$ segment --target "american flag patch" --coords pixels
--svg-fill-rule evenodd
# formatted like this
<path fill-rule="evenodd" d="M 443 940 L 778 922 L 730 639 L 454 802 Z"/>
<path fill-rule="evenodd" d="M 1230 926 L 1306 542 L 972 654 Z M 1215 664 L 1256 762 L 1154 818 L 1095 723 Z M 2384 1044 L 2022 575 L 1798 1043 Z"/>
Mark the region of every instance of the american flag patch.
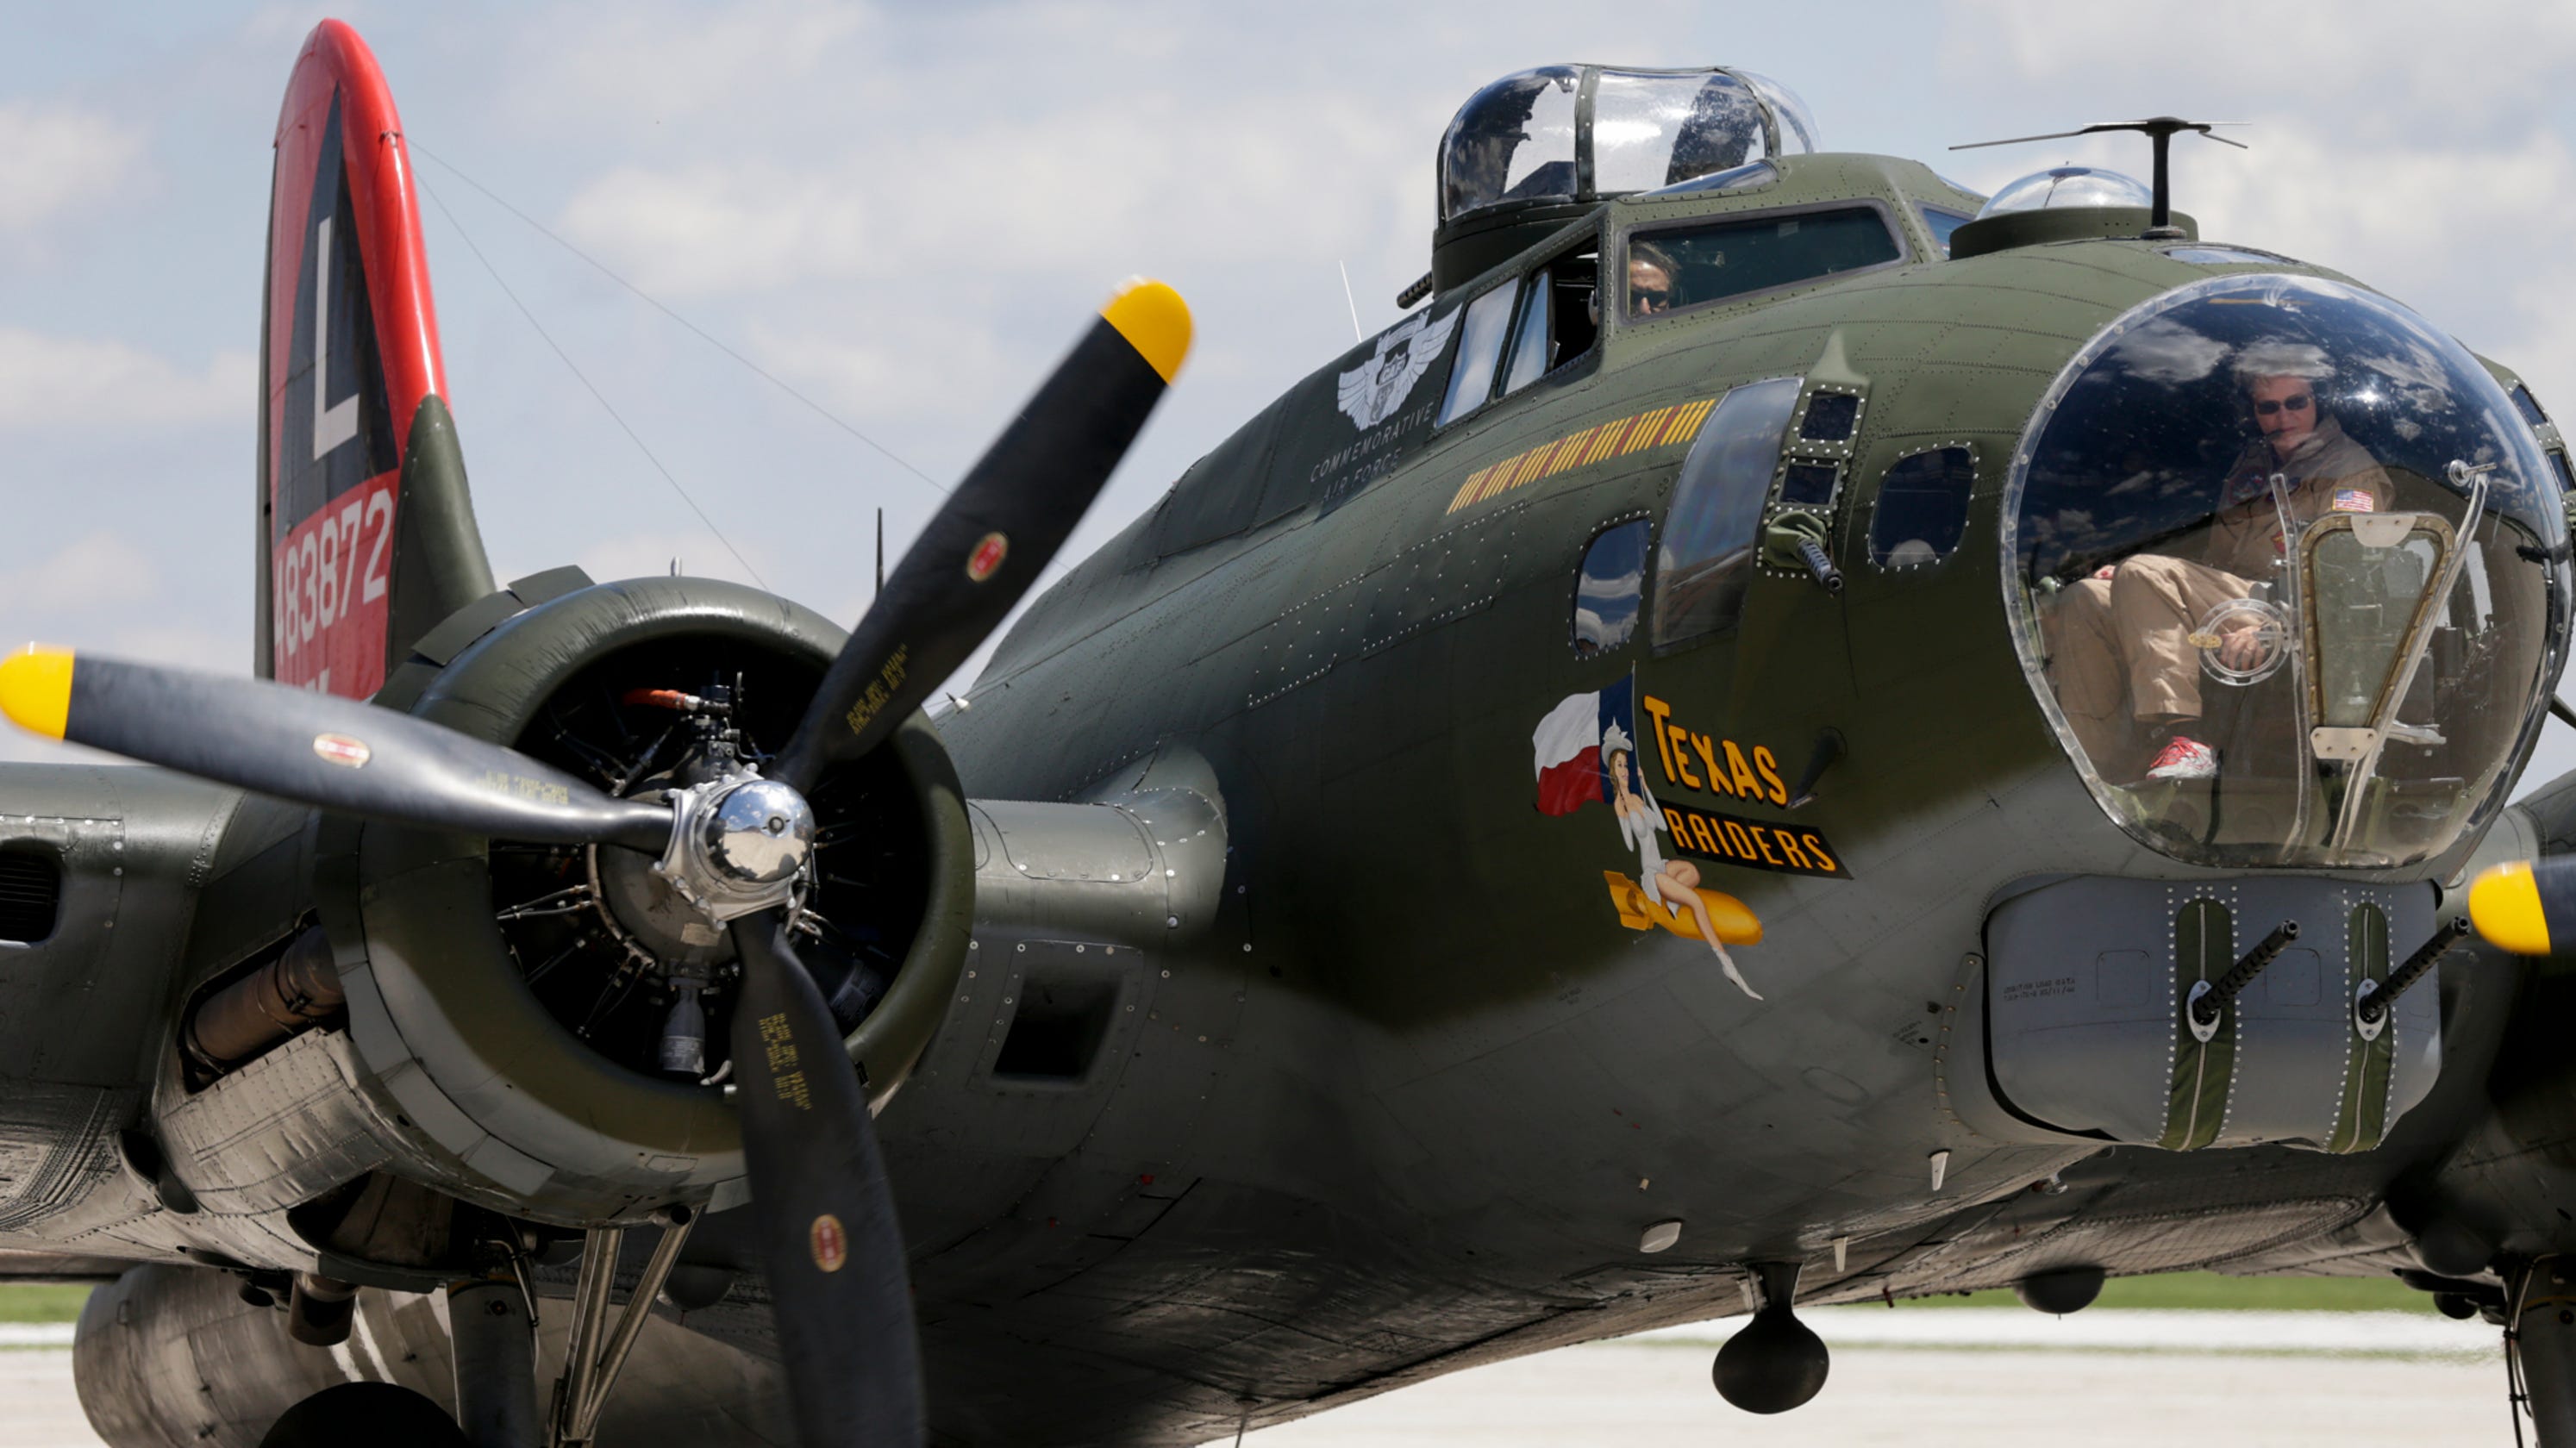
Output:
<path fill-rule="evenodd" d="M 2333 511 L 2365 513 L 2375 512 L 2375 499 L 2367 489 L 2338 489 L 2333 493 L 2332 506 Z"/>

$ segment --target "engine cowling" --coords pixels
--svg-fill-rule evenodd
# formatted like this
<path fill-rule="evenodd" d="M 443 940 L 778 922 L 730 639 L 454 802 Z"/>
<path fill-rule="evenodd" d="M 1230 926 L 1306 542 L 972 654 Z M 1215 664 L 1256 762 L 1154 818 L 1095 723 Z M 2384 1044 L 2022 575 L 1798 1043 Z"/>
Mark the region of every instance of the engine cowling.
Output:
<path fill-rule="evenodd" d="M 320 1350 L 289 1339 L 280 1308 L 247 1302 L 230 1273 L 164 1263 L 139 1265 L 93 1293 L 80 1316 L 72 1349 L 74 1382 L 91 1428 L 112 1448 L 254 1448 L 281 1414 L 315 1392 L 354 1381 L 391 1382 L 420 1393 L 446 1410 L 454 1411 L 452 1340 L 446 1294 L 361 1291 L 355 1301 L 355 1330 L 347 1344 Z M 756 1448 L 791 1441 L 781 1373 L 774 1364 L 657 1315 L 649 1315 L 597 1426 L 597 1442 L 681 1441 L 706 1448 Z M 560 1295 L 549 1295 L 536 1329 L 537 1379 L 548 1383 L 562 1373 L 572 1315 Z"/>
<path fill-rule="evenodd" d="M 209 1184 L 232 1210 L 293 1206 L 308 1191 L 376 1168 L 512 1216 L 570 1225 L 632 1220 L 672 1200 L 728 1207 L 746 1198 L 739 1133 L 724 1084 L 732 954 L 728 934 L 674 898 L 650 859 L 610 847 L 536 845 L 325 817 L 314 832 L 315 906 L 346 994 L 347 1031 L 298 1038 L 161 1115 L 177 1155 L 230 1180 Z M 671 766 L 714 732 L 731 731 L 748 758 L 783 745 L 844 635 L 818 613 L 718 579 L 654 578 L 594 586 L 574 574 L 549 591 L 527 580 L 435 629 L 378 699 L 467 734 L 507 745 L 630 794 L 681 781 Z M 962 969 L 971 919 L 973 840 L 953 768 L 930 726 L 917 715 L 873 754 L 825 778 L 811 794 L 819 831 L 805 940 L 874 1105 L 882 1106 L 928 1042 Z M 211 1134 L 236 1113 L 204 1109 L 205 1097 L 226 1092 L 274 1104 L 280 1092 L 301 1099 L 287 1132 L 308 1154 L 281 1175 L 236 1174 Z M 659 1070 L 682 995 L 703 1013 L 704 1066 L 682 1077 Z M 721 718 L 681 713 L 679 698 L 722 700 Z"/>

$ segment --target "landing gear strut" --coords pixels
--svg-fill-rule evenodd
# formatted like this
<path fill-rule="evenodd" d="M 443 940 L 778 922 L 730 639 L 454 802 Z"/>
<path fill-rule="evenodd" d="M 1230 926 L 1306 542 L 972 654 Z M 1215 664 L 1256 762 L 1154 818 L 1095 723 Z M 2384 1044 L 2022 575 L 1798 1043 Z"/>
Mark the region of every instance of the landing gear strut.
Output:
<path fill-rule="evenodd" d="M 2517 1412 L 2528 1409 L 2539 1448 L 2576 1448 L 2576 1263 L 2562 1256 L 2535 1261 L 2515 1282 L 2509 1279 L 2508 1364 L 2518 1401 Z"/>
<path fill-rule="evenodd" d="M 674 1205 L 654 1214 L 663 1231 L 615 1325 L 609 1323 L 612 1284 L 623 1228 L 593 1228 L 587 1233 L 575 1287 L 565 1374 L 556 1384 L 552 1436 L 553 1448 L 575 1448 L 592 1443 L 598 1419 L 617 1376 L 649 1317 L 651 1304 L 669 1276 L 695 1219 L 691 1208 Z"/>

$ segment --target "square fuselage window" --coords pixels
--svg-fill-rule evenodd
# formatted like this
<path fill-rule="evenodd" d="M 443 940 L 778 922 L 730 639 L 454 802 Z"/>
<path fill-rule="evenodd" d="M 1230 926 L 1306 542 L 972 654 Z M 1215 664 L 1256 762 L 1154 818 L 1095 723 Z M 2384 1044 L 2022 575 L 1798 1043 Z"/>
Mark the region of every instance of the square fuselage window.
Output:
<path fill-rule="evenodd" d="M 1975 477 L 1974 455 L 1966 448 L 1942 448 L 1910 455 L 1891 466 L 1881 481 L 1873 515 L 1869 541 L 1871 561 L 1882 568 L 1905 568 L 1934 564 L 1954 553 L 1962 538 Z"/>

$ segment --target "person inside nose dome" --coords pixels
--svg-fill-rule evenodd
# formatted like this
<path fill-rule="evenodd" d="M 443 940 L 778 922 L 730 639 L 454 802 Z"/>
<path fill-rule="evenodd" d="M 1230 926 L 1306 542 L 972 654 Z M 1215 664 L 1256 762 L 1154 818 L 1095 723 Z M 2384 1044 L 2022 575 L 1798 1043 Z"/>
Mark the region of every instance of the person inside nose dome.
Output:
<path fill-rule="evenodd" d="M 2244 347 L 2233 371 L 2257 435 L 2242 448 L 2221 486 L 2220 506 L 2197 558 L 2141 551 L 2070 585 L 2045 620 L 2062 709 L 2096 764 L 2155 781 L 2213 777 L 2219 770 L 2218 752 L 2199 737 L 2202 671 L 2195 631 L 2222 603 L 2252 597 L 2286 565 L 2282 505 L 2271 495 L 2273 474 L 2283 478 L 2288 516 L 2294 526 L 2334 512 L 2371 513 L 2389 508 L 2394 493 L 2386 470 L 2321 409 L 2316 387 L 2336 374 L 2331 358 L 2314 344 L 2267 340 Z M 2239 614 L 2220 627 L 2213 645 L 2221 662 L 2236 670 L 2254 667 L 2262 647 L 2252 614 Z"/>

